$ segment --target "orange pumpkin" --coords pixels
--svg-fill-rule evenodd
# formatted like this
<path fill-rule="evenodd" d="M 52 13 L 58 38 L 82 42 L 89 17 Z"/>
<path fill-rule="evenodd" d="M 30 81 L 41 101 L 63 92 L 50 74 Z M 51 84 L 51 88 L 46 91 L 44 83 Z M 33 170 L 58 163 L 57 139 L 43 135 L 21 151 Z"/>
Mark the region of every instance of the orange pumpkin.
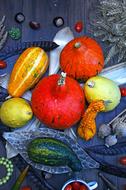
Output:
<path fill-rule="evenodd" d="M 76 79 L 88 79 L 88 78 L 96 75 L 103 69 L 104 63 L 104 58 L 102 50 L 99 44 L 93 39 L 89 37 L 85 36 L 83 37 L 79 37 L 74 39 L 67 44 L 62 51 L 60 55 L 60 65 L 62 70 L 67 73 L 67 75 L 72 77 Z"/>
<path fill-rule="evenodd" d="M 38 84 L 33 91 L 32 95 L 32 99 L 31 104 L 32 102 L 32 108 L 35 115 L 38 119 L 48 126 L 52 128 L 59 129 L 63 129 L 71 127 L 73 125 L 79 121 L 84 111 L 85 100 L 84 99 L 84 95 L 83 91 L 78 82 L 68 76 L 67 78 L 65 73 L 61 73 L 61 76 L 58 74 L 51 75 L 47 77 L 44 77 Z"/>

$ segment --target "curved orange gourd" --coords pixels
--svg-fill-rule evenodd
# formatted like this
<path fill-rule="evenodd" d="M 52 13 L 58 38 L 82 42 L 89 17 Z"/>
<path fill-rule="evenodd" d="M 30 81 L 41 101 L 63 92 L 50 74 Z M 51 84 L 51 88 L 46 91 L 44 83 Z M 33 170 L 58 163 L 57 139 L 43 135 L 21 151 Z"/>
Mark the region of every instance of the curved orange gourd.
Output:
<path fill-rule="evenodd" d="M 100 112 L 105 110 L 105 104 L 103 100 L 96 100 L 98 101 L 93 101 L 89 106 L 84 114 L 83 113 L 82 119 L 78 128 L 78 133 L 80 137 L 86 139 L 84 140 L 89 140 L 94 137 L 94 136 L 96 133 L 96 124 L 95 119 L 99 111 Z"/>
<path fill-rule="evenodd" d="M 90 77 L 97 75 L 102 69 L 104 65 L 104 59 L 102 50 L 99 44 L 93 39 L 89 37 L 85 36 L 83 37 L 79 37 L 74 39 L 67 44 L 62 51 L 60 55 L 60 65 L 62 70 L 67 73 L 67 75 L 72 77 L 76 79 L 87 79 Z"/>
<path fill-rule="evenodd" d="M 48 57 L 44 50 L 38 47 L 32 47 L 27 49 L 19 56 L 19 57 L 15 64 L 11 74 L 8 86 L 8 91 L 10 95 L 14 97 L 18 97 L 22 96 L 24 92 L 34 86 L 45 72 L 46 72 L 48 65 Z"/>

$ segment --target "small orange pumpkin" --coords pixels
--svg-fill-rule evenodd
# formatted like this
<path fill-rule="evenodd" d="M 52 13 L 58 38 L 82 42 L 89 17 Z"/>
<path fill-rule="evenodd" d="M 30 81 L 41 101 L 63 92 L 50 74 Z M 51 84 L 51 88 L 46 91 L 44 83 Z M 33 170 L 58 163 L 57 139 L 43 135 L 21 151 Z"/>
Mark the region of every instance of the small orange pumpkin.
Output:
<path fill-rule="evenodd" d="M 89 37 L 85 36 L 83 37 L 79 37 L 74 39 L 67 44 L 62 51 L 60 57 L 60 65 L 62 70 L 67 73 L 67 75 L 72 77 L 76 79 L 87 79 L 90 77 L 97 75 L 103 69 L 104 63 L 104 58 L 102 50 L 99 44 L 93 39 Z"/>

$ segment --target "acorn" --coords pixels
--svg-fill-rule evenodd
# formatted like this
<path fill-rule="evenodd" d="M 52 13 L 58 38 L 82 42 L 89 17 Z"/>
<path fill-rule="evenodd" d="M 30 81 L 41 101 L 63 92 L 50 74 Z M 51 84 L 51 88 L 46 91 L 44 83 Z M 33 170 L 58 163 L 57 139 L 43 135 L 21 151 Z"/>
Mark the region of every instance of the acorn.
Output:
<path fill-rule="evenodd" d="M 19 23 L 20 23 L 24 22 L 25 18 L 24 14 L 20 12 L 16 14 L 15 17 L 15 21 Z"/>
<path fill-rule="evenodd" d="M 30 20 L 29 25 L 32 29 L 36 30 L 40 28 L 40 23 L 39 23 L 35 21 L 31 21 Z"/>
<path fill-rule="evenodd" d="M 64 19 L 61 17 L 55 17 L 53 20 L 53 22 L 56 27 L 60 27 L 64 25 Z"/>

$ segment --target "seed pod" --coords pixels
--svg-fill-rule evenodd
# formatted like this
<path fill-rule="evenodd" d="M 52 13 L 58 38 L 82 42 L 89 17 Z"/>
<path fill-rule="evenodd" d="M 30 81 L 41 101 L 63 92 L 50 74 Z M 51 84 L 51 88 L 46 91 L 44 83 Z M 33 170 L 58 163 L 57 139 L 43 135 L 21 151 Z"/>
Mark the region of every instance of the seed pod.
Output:
<path fill-rule="evenodd" d="M 120 123 L 115 127 L 114 132 L 115 132 L 117 136 L 122 137 L 126 137 L 126 123 L 125 122 L 121 122 L 123 123 Z"/>
<path fill-rule="evenodd" d="M 108 135 L 110 136 L 106 137 L 105 142 L 105 144 L 107 147 L 115 145 L 117 142 L 117 140 L 116 135 Z"/>

